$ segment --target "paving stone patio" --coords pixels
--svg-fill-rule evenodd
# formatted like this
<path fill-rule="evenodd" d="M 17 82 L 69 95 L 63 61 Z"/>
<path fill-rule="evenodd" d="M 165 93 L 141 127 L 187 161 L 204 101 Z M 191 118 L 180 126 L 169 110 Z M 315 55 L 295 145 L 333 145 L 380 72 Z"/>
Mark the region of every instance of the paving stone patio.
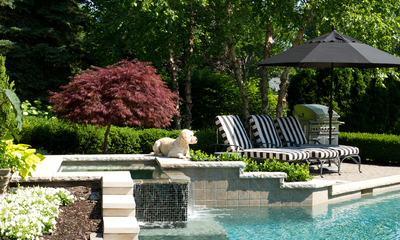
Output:
<path fill-rule="evenodd" d="M 341 175 L 338 175 L 337 171 L 324 171 L 322 179 L 318 171 L 312 171 L 312 174 L 315 175 L 315 179 L 332 180 L 336 180 L 352 182 L 362 181 L 367 180 L 374 179 L 391 176 L 400 175 L 400 166 L 381 166 L 369 164 L 361 164 L 361 169 L 362 173 L 359 173 L 357 164 L 350 163 L 344 162 L 341 167 Z"/>

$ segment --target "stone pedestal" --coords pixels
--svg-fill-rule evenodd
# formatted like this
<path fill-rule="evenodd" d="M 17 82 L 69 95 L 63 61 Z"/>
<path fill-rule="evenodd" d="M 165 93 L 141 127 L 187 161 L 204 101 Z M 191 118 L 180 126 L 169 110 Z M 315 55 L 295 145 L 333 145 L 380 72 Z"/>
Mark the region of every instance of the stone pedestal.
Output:
<path fill-rule="evenodd" d="M 0 195 L 5 194 L 11 177 L 11 169 L 0 169 Z"/>

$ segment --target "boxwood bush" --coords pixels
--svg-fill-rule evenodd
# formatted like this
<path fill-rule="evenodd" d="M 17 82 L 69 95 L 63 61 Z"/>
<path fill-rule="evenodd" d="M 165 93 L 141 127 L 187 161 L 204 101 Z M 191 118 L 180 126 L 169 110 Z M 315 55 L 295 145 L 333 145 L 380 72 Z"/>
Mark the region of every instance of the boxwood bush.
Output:
<path fill-rule="evenodd" d="M 339 137 L 339 143 L 345 145 L 355 146 L 359 148 L 362 161 L 371 161 L 377 163 L 400 164 L 400 136 L 387 134 L 356 133 L 340 132 Z"/>
<path fill-rule="evenodd" d="M 104 139 L 105 127 L 98 127 L 91 125 L 81 125 L 58 119 L 47 119 L 31 116 L 25 116 L 20 142 L 29 144 L 40 152 L 46 154 L 98 154 L 102 153 L 102 146 Z M 161 138 L 166 137 L 177 138 L 182 130 L 152 129 L 148 129 L 112 126 L 109 137 L 109 145 L 108 154 L 147 154 L 152 152 L 152 147 L 155 141 Z M 194 131 L 195 135 L 198 139 L 198 143 L 190 146 L 193 149 L 211 152 L 208 146 L 216 141 L 215 136 L 215 131 L 207 131 Z"/>
<path fill-rule="evenodd" d="M 105 128 L 91 125 L 82 125 L 76 124 L 60 119 L 47 119 L 31 116 L 25 116 L 20 142 L 29 144 L 43 154 L 97 154 L 102 153 L 102 146 L 104 139 Z M 340 132 L 339 137 L 339 144 L 355 146 L 360 149 L 360 155 L 363 162 L 372 161 L 377 163 L 400 164 L 400 136 L 384 134 L 356 133 Z M 179 130 L 155 129 L 148 129 L 112 126 L 110 134 L 109 147 L 109 154 L 147 154 L 152 151 L 152 147 L 155 141 L 163 137 L 177 138 L 181 131 Z M 216 142 L 216 133 L 213 129 L 209 130 L 194 131 L 195 135 L 198 139 L 198 143 L 189 146 L 195 151 L 200 150 L 209 154 L 215 151 L 210 145 Z"/>

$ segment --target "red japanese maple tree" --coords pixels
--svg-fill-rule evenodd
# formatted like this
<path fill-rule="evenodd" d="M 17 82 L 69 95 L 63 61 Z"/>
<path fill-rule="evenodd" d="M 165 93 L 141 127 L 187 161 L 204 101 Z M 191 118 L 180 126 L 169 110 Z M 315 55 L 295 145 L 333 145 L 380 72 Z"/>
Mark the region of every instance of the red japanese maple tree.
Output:
<path fill-rule="evenodd" d="M 173 93 L 167 88 L 166 83 L 161 80 L 161 75 L 157 74 L 156 69 L 147 62 L 121 60 L 121 61 L 113 65 L 103 68 L 92 66 L 91 69 L 84 70 L 80 75 L 76 75 L 68 85 L 60 87 L 63 91 L 56 93 L 51 91 L 50 102 L 54 104 L 54 110 L 57 115 L 62 115 L 74 122 L 81 123 L 92 124 L 102 126 L 107 126 L 103 148 L 104 152 L 107 152 L 108 136 L 111 125 L 143 126 L 144 127 L 168 127 L 171 123 L 171 119 L 180 113 L 175 109 L 179 99 L 177 95 Z"/>

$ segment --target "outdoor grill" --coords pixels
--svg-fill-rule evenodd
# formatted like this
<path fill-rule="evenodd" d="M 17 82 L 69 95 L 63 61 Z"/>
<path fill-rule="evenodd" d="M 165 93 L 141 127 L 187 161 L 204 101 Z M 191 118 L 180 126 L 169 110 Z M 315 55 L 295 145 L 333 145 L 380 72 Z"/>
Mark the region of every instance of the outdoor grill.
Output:
<path fill-rule="evenodd" d="M 329 115 L 328 110 L 330 109 L 326 106 L 317 104 L 298 104 L 294 106 L 294 110 L 293 115 L 298 118 L 306 136 L 310 144 L 314 144 L 316 140 L 323 144 L 329 144 Z M 332 136 L 331 144 L 338 145 L 339 125 L 344 124 L 344 122 L 340 122 L 338 119 L 340 116 L 333 110 L 332 119 L 332 127 L 331 138 Z"/>

